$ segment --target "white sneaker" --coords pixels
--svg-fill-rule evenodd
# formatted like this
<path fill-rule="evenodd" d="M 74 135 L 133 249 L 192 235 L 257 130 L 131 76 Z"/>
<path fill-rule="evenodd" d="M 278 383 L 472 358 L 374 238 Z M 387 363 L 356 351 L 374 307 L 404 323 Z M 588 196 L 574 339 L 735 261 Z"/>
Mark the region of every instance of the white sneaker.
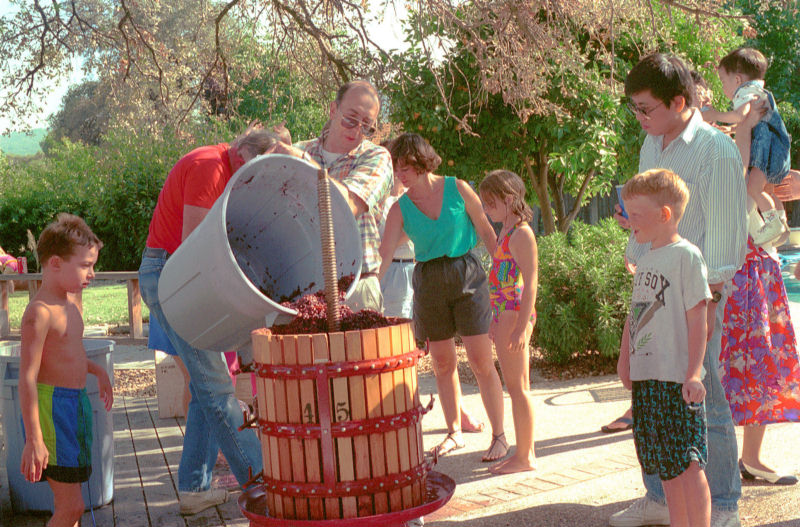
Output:
<path fill-rule="evenodd" d="M 609 519 L 609 525 L 612 527 L 638 527 L 652 525 L 670 525 L 669 512 L 667 505 L 660 504 L 646 497 L 641 497 L 625 510 L 613 514 Z"/>
<path fill-rule="evenodd" d="M 711 527 L 741 527 L 741 525 L 738 510 L 733 511 L 717 510 L 712 508 L 710 524 Z"/>
<path fill-rule="evenodd" d="M 778 210 L 779 218 L 782 224 L 782 231 L 777 238 L 774 244 L 775 247 L 779 247 L 783 245 L 788 241 L 791 231 L 788 222 L 787 216 L 785 210 Z"/>
<path fill-rule="evenodd" d="M 424 521 L 423 517 L 418 517 L 420 518 L 413 519 L 406 522 L 405 527 L 421 527 L 424 525 Z"/>
<path fill-rule="evenodd" d="M 756 245 L 762 245 L 775 239 L 781 235 L 784 230 L 784 226 L 777 211 L 775 209 L 771 209 L 762 213 L 764 223 L 753 236 L 753 240 Z"/>
<path fill-rule="evenodd" d="M 196 514 L 208 508 L 219 505 L 227 501 L 227 491 L 224 489 L 212 488 L 208 490 L 199 492 L 179 492 L 180 512 L 183 515 L 191 515 Z"/>

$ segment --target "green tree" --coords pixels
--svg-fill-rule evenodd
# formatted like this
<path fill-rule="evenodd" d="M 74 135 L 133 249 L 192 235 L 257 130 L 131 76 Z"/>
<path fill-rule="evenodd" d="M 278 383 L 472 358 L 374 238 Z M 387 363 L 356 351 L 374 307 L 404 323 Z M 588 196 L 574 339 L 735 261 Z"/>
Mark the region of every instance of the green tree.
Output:
<path fill-rule="evenodd" d="M 407 55 L 405 73 L 413 82 L 396 82 L 389 85 L 387 92 L 392 100 L 391 117 L 408 131 L 417 132 L 426 137 L 437 150 L 446 157 L 440 172 L 454 175 L 478 183 L 487 171 L 496 168 L 508 168 L 526 178 L 542 211 L 542 219 L 545 233 L 568 230 L 581 205 L 598 192 L 608 192 L 617 167 L 615 149 L 622 139 L 614 130 L 621 128 L 619 106 L 612 94 L 585 89 L 575 77 L 563 76 L 561 82 L 553 84 L 547 95 L 560 106 L 560 111 L 531 117 L 523 123 L 512 106 L 504 101 L 501 95 L 488 93 L 480 100 L 470 100 L 470 93 L 481 88 L 474 82 L 479 76 L 476 60 L 464 50 L 454 49 L 439 70 L 431 70 L 420 56 Z M 429 105 L 439 96 L 434 74 L 449 80 L 442 86 L 449 95 L 451 109 L 466 110 L 472 115 L 469 134 L 463 132 L 462 124 L 449 116 L 444 104 Z M 576 197 L 573 204 L 567 209 L 566 193 Z M 446 69 L 460 74 L 445 74 Z"/>
<path fill-rule="evenodd" d="M 275 55 L 272 48 L 263 46 L 258 40 L 244 40 L 234 54 L 235 61 L 239 66 L 230 72 L 233 89 L 228 97 L 228 102 L 233 114 L 245 121 L 256 119 L 267 125 L 284 123 L 293 135 L 293 140 L 307 139 L 317 135 L 327 119 L 327 106 L 322 102 L 333 100 L 335 81 L 321 85 L 314 83 L 304 71 L 287 56 Z"/>
<path fill-rule="evenodd" d="M 85 81 L 71 87 L 62 100 L 60 110 L 50 118 L 50 133 L 45 145 L 49 145 L 51 141 L 59 141 L 63 136 L 74 142 L 79 141 L 94 146 L 100 144 L 102 135 L 107 131 L 109 122 L 108 89 L 98 81 Z"/>
<path fill-rule="evenodd" d="M 451 23 L 432 22 L 423 15 L 411 20 L 408 31 L 412 50 L 394 58 L 403 71 L 388 85 L 393 118 L 409 131 L 421 132 L 449 160 L 441 170 L 478 182 L 486 171 L 502 167 L 516 171 L 527 180 L 541 210 L 544 233 L 566 232 L 582 206 L 594 195 L 610 193 L 613 181 L 625 179 L 637 171 L 641 128 L 620 103 L 622 79 L 649 46 L 683 55 L 696 65 L 709 62 L 720 44 L 736 38 L 733 28 L 740 19 L 723 19 L 711 28 L 699 26 L 694 17 L 680 11 L 671 14 L 672 25 L 656 28 L 635 19 L 625 19 L 625 26 L 630 32 L 615 38 L 609 33 L 599 34 L 595 21 L 591 25 L 581 13 L 573 12 L 574 18 L 552 22 L 542 10 L 537 11 L 531 22 L 520 18 L 519 6 L 536 2 L 499 2 L 509 11 L 504 19 L 500 10 L 489 14 L 477 11 L 478 2 L 467 2 L 463 11 L 453 14 Z M 548 49 L 499 32 L 524 34 L 530 23 L 551 23 L 562 38 L 549 40 L 557 49 Z M 442 60 L 433 62 L 430 52 L 431 40 L 446 43 L 446 52 Z M 534 47 L 542 62 L 534 65 L 520 54 Z M 697 32 L 705 32 L 711 37 L 698 44 Z M 614 50 L 613 61 L 605 58 L 608 47 Z"/>

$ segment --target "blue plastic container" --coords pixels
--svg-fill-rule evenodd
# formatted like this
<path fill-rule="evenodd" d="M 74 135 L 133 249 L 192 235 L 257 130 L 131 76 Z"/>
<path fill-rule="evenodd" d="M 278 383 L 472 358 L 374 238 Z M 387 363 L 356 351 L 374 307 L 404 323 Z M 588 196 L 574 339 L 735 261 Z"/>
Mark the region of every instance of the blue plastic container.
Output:
<path fill-rule="evenodd" d="M 20 458 L 24 446 L 18 385 L 20 358 L 20 343 L 16 341 L 0 342 L 0 379 L 2 383 L 2 412 L 6 451 L 6 467 L 12 508 L 16 511 L 53 511 L 53 495 L 47 482 L 32 483 L 25 481 L 20 472 Z M 109 503 L 113 499 L 114 459 L 113 430 L 112 413 L 106 411 L 100 398 L 96 377 L 88 374 L 86 388 L 92 407 L 93 420 L 92 473 L 88 485 L 81 484 L 85 506 L 98 507 Z M 113 353 L 114 342 L 110 340 L 84 339 L 84 345 L 89 359 L 104 367 L 113 383 Z M 89 497 L 89 487 L 91 491 L 91 501 Z"/>

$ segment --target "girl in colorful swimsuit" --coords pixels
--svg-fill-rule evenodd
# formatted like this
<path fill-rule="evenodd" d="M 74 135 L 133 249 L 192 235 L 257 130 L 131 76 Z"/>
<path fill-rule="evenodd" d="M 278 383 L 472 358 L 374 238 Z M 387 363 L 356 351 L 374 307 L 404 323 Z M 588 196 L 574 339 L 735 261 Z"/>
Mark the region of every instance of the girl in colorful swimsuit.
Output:
<path fill-rule="evenodd" d="M 529 343 L 536 318 L 535 305 L 538 280 L 537 245 L 534 234 L 528 223 L 532 217 L 532 212 L 525 200 L 525 185 L 519 176 L 507 170 L 494 170 L 480 183 L 479 190 L 485 211 L 493 222 L 502 222 L 502 227 L 493 256 L 492 269 L 489 276 L 489 287 L 492 318 L 489 335 L 494 342 L 496 351 L 511 400 L 517 447 L 514 455 L 492 466 L 489 471 L 498 474 L 535 470 L 535 457 L 533 439 L 533 407 L 530 392 Z"/>

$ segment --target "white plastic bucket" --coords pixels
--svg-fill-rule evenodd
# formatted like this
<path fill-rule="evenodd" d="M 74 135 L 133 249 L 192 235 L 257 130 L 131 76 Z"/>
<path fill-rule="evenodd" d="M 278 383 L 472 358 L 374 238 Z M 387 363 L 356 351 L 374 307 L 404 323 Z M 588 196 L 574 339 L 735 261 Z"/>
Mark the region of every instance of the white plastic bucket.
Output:
<path fill-rule="evenodd" d="M 203 221 L 167 260 L 159 281 L 159 299 L 164 313 L 173 329 L 195 348 L 214 351 L 233 350 L 248 346 L 252 329 L 288 322 L 297 312 L 279 304 L 324 288 L 317 193 L 317 168 L 307 161 L 289 156 L 272 154 L 253 159 L 236 172 Z M 362 258 L 360 233 L 347 201 L 331 182 L 330 191 L 339 278 L 352 274 L 356 278 L 347 294 L 351 293 L 360 274 Z"/>

